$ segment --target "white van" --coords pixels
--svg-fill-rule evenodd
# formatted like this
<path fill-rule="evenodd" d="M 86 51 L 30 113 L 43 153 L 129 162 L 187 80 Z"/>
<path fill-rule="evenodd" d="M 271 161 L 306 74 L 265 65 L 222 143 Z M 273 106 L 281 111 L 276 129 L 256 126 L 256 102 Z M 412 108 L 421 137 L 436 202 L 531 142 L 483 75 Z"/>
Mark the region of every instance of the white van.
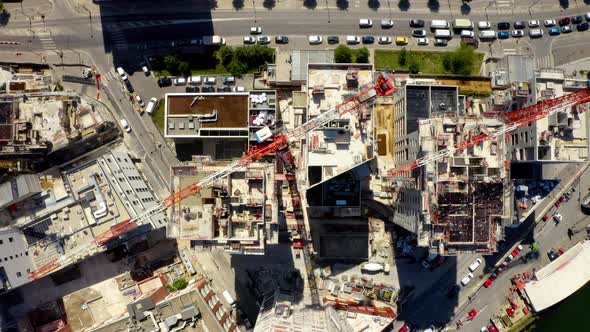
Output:
<path fill-rule="evenodd" d="M 449 29 L 449 23 L 445 20 L 432 20 L 431 23 L 430 28 L 433 29 Z"/>
<path fill-rule="evenodd" d="M 496 39 L 497 37 L 495 30 L 487 30 L 483 31 L 480 31 L 479 34 L 479 38 L 482 39 Z"/>
<path fill-rule="evenodd" d="M 154 112 L 158 102 L 157 98 L 153 97 L 155 98 L 151 98 L 147 105 L 145 110 L 148 114 L 152 114 Z"/>
<path fill-rule="evenodd" d="M 451 31 L 447 29 L 436 29 L 435 32 L 435 38 L 451 39 L 452 38 Z"/>
<path fill-rule="evenodd" d="M 368 28 L 372 27 L 373 23 L 371 19 L 360 19 L 359 22 L 359 26 L 362 28 Z"/>
<path fill-rule="evenodd" d="M 352 45 L 359 44 L 361 40 L 360 37 L 356 36 L 355 36 L 350 35 L 346 37 L 346 43 L 350 45 Z"/>
<path fill-rule="evenodd" d="M 231 295 L 227 290 L 224 290 L 222 294 L 225 299 L 232 308 L 234 308 L 237 306 L 237 302 Z"/>

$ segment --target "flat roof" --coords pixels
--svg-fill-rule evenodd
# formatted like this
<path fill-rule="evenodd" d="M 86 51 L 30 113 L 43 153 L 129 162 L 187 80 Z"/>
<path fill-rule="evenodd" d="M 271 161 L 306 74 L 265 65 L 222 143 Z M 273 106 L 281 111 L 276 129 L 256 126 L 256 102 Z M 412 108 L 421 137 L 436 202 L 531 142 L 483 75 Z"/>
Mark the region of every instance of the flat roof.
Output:
<path fill-rule="evenodd" d="M 529 300 L 534 311 L 539 312 L 561 301 L 569 296 L 585 285 L 590 279 L 590 241 L 584 241 L 578 243 L 555 260 L 535 273 L 536 280 L 528 282 L 525 286 L 524 290 Z"/>

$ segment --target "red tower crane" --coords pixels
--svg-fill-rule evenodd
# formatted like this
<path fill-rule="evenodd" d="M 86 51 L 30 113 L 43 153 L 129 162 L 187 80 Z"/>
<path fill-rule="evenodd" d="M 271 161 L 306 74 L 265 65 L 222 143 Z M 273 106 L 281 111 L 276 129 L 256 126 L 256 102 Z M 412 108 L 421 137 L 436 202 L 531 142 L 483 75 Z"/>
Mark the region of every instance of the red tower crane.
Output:
<path fill-rule="evenodd" d="M 372 102 L 379 96 L 387 96 L 395 92 L 391 78 L 380 72 L 375 82 L 362 87 L 354 95 L 332 109 L 321 114 L 289 132 L 275 135 L 273 142 L 260 149 L 252 148 L 248 150 L 245 156 L 216 172 L 170 196 L 151 209 L 130 219 L 124 221 L 114 226 L 107 231 L 99 235 L 92 241 L 71 252 L 65 254 L 34 271 L 29 273 L 29 278 L 37 280 L 58 269 L 62 266 L 68 264 L 79 254 L 104 245 L 121 234 L 138 226 L 153 215 L 164 211 L 169 207 L 177 204 L 186 198 L 195 194 L 219 180 L 236 171 L 244 168 L 265 156 L 287 148 L 290 144 L 299 140 L 312 130 L 319 128 L 323 125 L 348 113 L 355 111 Z"/>

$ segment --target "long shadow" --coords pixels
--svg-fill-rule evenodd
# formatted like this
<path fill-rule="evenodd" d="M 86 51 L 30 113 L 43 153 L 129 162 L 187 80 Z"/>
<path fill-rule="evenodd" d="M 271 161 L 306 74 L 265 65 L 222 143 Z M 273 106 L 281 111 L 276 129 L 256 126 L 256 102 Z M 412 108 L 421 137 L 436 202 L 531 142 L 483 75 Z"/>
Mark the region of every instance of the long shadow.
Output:
<path fill-rule="evenodd" d="M 427 6 L 430 10 L 431 11 L 437 13 L 435 12 L 439 12 L 440 8 L 440 4 L 438 0 L 429 0 L 427 4 Z"/>
<path fill-rule="evenodd" d="M 232 4 L 233 6 L 236 10 L 240 10 L 244 8 L 245 2 L 244 0 L 232 0 Z"/>
<path fill-rule="evenodd" d="M 317 0 L 304 0 L 303 3 L 306 8 L 311 9 L 315 9 L 317 6 Z"/>
<path fill-rule="evenodd" d="M 569 7 L 569 0 L 559 0 L 559 2 L 560 6 L 564 9 L 568 9 Z"/>
<path fill-rule="evenodd" d="M 469 15 L 471 12 L 471 8 L 469 4 L 468 3 L 464 3 L 460 6 L 461 14 L 464 15 Z"/>
<path fill-rule="evenodd" d="M 100 7 L 100 18 L 103 30 L 104 52 L 112 55 L 112 62 L 114 67 L 122 67 L 130 74 L 141 70 L 141 63 L 145 61 L 147 57 L 155 55 L 163 55 L 175 53 L 194 53 L 195 55 L 207 53 L 210 47 L 206 46 L 206 37 L 215 35 L 210 13 L 218 4 L 214 1 L 200 1 L 196 0 L 186 1 L 171 0 L 163 2 L 159 1 L 141 1 L 121 0 L 116 2 L 96 2 Z M 184 20 L 187 21 L 179 24 L 174 20 Z M 234 4 L 239 5 L 240 0 L 235 0 Z"/>
<path fill-rule="evenodd" d="M 349 5 L 349 1 L 347 0 L 337 0 L 336 4 L 337 4 L 338 9 L 343 10 L 348 10 Z"/>
<path fill-rule="evenodd" d="M 410 9 L 411 5 L 409 0 L 399 0 L 398 4 L 398 8 L 402 11 L 408 11 Z"/>
<path fill-rule="evenodd" d="M 380 7 L 380 1 L 378 0 L 368 0 L 368 7 L 375 11 L 377 11 Z"/>

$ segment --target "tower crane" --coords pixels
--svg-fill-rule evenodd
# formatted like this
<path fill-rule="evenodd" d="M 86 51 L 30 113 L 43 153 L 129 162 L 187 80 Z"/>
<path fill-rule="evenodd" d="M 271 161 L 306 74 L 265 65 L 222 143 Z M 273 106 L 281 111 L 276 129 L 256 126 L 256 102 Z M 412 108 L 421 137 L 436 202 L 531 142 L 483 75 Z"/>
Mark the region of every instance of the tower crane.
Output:
<path fill-rule="evenodd" d="M 212 185 L 217 181 L 236 171 L 244 168 L 265 156 L 287 148 L 291 144 L 301 139 L 309 132 L 319 128 L 323 125 L 344 115 L 356 111 L 373 102 L 379 96 L 389 96 L 395 91 L 391 77 L 384 73 L 379 73 L 375 82 L 363 86 L 353 95 L 332 109 L 321 114 L 289 132 L 276 134 L 271 143 L 260 149 L 250 148 L 243 157 L 197 182 L 168 197 L 155 206 L 141 214 L 117 224 L 105 232 L 99 235 L 92 241 L 47 263 L 36 270 L 29 273 L 29 279 L 37 280 L 49 274 L 63 266 L 71 263 L 77 255 L 85 253 L 103 246 L 116 237 L 140 225 L 154 215 L 164 211 L 168 208 L 177 204 L 188 197 L 199 193 L 202 189 Z"/>
<path fill-rule="evenodd" d="M 577 92 L 553 99 L 548 100 L 517 110 L 506 113 L 499 117 L 506 123 L 495 132 L 475 134 L 467 140 L 437 152 L 390 169 L 384 176 L 390 178 L 398 177 L 408 172 L 421 167 L 435 161 L 443 159 L 468 148 L 484 142 L 491 139 L 498 138 L 510 132 L 556 113 L 567 108 L 590 102 L 590 89 L 586 88 Z"/>

